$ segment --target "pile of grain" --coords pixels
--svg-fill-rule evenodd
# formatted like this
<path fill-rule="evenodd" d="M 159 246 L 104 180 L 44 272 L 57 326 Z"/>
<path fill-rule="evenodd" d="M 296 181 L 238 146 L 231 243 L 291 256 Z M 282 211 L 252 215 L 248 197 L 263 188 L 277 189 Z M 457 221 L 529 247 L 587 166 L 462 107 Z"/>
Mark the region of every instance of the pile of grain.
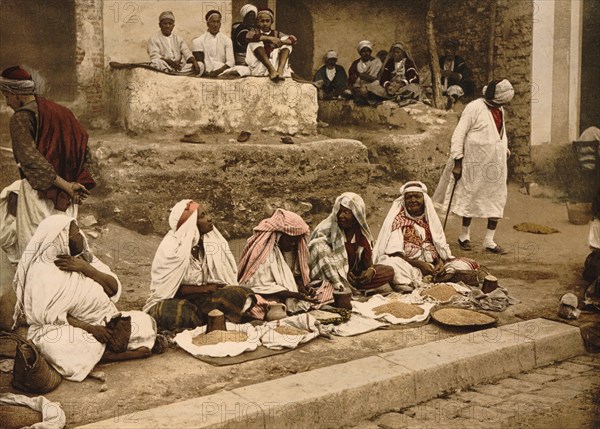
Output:
<path fill-rule="evenodd" d="M 282 335 L 303 335 L 308 334 L 308 331 L 296 328 L 292 326 L 286 325 L 282 325 L 284 326 L 279 326 L 273 330 Z"/>
<path fill-rule="evenodd" d="M 201 346 L 212 345 L 224 342 L 244 342 L 248 339 L 248 335 L 244 332 L 230 331 L 215 330 L 207 334 L 205 333 L 201 334 L 197 336 L 192 339 L 192 343 L 197 346 Z"/>
<path fill-rule="evenodd" d="M 409 319 L 424 313 L 424 310 L 418 306 L 397 301 L 393 301 L 386 304 L 381 305 L 373 308 L 373 312 L 377 315 L 387 313 L 392 315 L 397 318 L 404 319 Z"/>
<path fill-rule="evenodd" d="M 485 314 L 471 310 L 456 308 L 445 308 L 436 311 L 432 317 L 441 323 L 449 325 L 459 326 L 482 325 L 494 322 L 494 318 Z"/>
<path fill-rule="evenodd" d="M 550 227 L 529 222 L 525 222 L 513 226 L 514 229 L 521 232 L 525 232 L 537 234 L 550 234 L 560 232 L 557 229 Z"/>
<path fill-rule="evenodd" d="M 443 302 L 449 301 L 453 296 L 456 296 L 460 294 L 451 286 L 446 284 L 440 284 L 429 288 L 421 292 L 421 296 L 428 296 L 433 298 L 438 301 Z"/>

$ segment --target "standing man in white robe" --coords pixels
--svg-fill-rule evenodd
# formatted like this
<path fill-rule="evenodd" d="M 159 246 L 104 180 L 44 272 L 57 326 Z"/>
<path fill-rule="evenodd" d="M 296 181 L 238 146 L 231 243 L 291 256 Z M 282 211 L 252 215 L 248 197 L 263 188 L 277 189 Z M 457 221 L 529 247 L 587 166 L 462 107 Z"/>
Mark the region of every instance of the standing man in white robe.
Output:
<path fill-rule="evenodd" d="M 235 62 L 232 40 L 228 37 L 220 32 L 222 16 L 220 12 L 216 10 L 210 10 L 205 16 L 207 27 L 207 32 L 196 38 L 192 42 L 192 52 L 197 61 L 204 64 L 204 76 L 209 77 L 216 77 L 226 70 L 234 66 Z"/>
<path fill-rule="evenodd" d="M 462 217 L 462 229 L 458 239 L 459 246 L 466 251 L 472 250 L 470 239 L 470 226 L 473 217 L 487 218 L 487 229 L 483 244 L 485 251 L 497 254 L 506 254 L 505 250 L 494 242 L 494 236 L 498 221 L 502 217 L 507 198 L 507 159 L 510 154 L 507 141 L 505 125 L 505 113 L 502 106 L 510 102 L 514 96 L 514 89 L 507 79 L 491 81 L 483 90 L 484 97 L 473 101 L 466 106 L 451 139 L 451 152 L 450 157 L 432 200 L 438 204 L 443 204 L 444 210 L 450 210 L 457 215 Z M 452 207 L 448 207 L 451 195 L 455 187 Z"/>

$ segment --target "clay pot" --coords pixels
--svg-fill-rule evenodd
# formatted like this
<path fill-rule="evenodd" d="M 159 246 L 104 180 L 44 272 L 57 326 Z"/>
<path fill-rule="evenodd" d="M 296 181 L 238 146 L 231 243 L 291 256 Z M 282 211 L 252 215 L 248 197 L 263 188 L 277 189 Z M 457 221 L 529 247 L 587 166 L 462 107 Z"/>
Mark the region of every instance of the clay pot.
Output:
<path fill-rule="evenodd" d="M 489 275 L 484 278 L 482 289 L 482 292 L 487 294 L 492 292 L 493 291 L 498 287 L 498 281 L 496 277 L 491 275 Z"/>
<path fill-rule="evenodd" d="M 206 334 L 216 330 L 226 331 L 226 326 L 224 313 L 217 309 L 214 309 L 208 313 L 208 316 Z"/>
<path fill-rule="evenodd" d="M 266 320 L 269 321 L 279 320 L 287 317 L 287 308 L 285 304 L 281 303 L 275 303 L 269 305 L 267 314 L 266 315 Z"/>
<path fill-rule="evenodd" d="M 352 310 L 352 305 L 351 301 L 352 295 L 350 292 L 336 293 L 334 291 L 333 295 L 334 299 L 334 306 L 338 308 L 342 308 L 348 310 Z"/>

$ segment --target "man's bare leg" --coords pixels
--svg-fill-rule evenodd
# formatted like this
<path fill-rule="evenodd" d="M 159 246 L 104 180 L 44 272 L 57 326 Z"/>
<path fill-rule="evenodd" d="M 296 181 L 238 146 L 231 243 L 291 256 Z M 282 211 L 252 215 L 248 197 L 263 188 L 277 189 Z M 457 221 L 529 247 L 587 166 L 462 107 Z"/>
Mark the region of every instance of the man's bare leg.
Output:
<path fill-rule="evenodd" d="M 290 50 L 285 48 L 281 48 L 279 52 L 278 61 L 278 71 L 277 69 L 278 78 L 283 80 L 284 78 L 284 71 L 285 65 L 286 65 L 290 54 Z"/>
<path fill-rule="evenodd" d="M 140 347 L 134 350 L 130 350 L 120 353 L 114 353 L 108 350 L 105 351 L 101 359 L 101 363 L 114 362 L 128 360 L 146 358 L 152 354 L 149 348 L 145 347 Z"/>
<path fill-rule="evenodd" d="M 270 61 L 269 57 L 266 53 L 264 47 L 260 46 L 253 51 L 259 61 L 267 68 L 269 75 L 270 80 L 276 80 L 278 76 L 277 70 L 273 66 Z"/>

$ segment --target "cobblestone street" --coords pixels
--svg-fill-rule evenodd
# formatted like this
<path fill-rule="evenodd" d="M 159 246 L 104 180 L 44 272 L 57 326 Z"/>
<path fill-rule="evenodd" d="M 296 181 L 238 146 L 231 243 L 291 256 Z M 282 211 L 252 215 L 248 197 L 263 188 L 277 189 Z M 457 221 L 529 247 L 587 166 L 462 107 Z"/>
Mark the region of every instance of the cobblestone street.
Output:
<path fill-rule="evenodd" d="M 456 392 L 404 409 L 373 417 L 356 425 L 351 429 L 431 429 L 435 428 L 454 429 L 528 428 L 535 429 L 551 429 L 600 428 L 600 359 L 593 355 L 582 355 L 557 364 L 547 366 L 490 384 L 478 385 L 469 390 Z"/>

